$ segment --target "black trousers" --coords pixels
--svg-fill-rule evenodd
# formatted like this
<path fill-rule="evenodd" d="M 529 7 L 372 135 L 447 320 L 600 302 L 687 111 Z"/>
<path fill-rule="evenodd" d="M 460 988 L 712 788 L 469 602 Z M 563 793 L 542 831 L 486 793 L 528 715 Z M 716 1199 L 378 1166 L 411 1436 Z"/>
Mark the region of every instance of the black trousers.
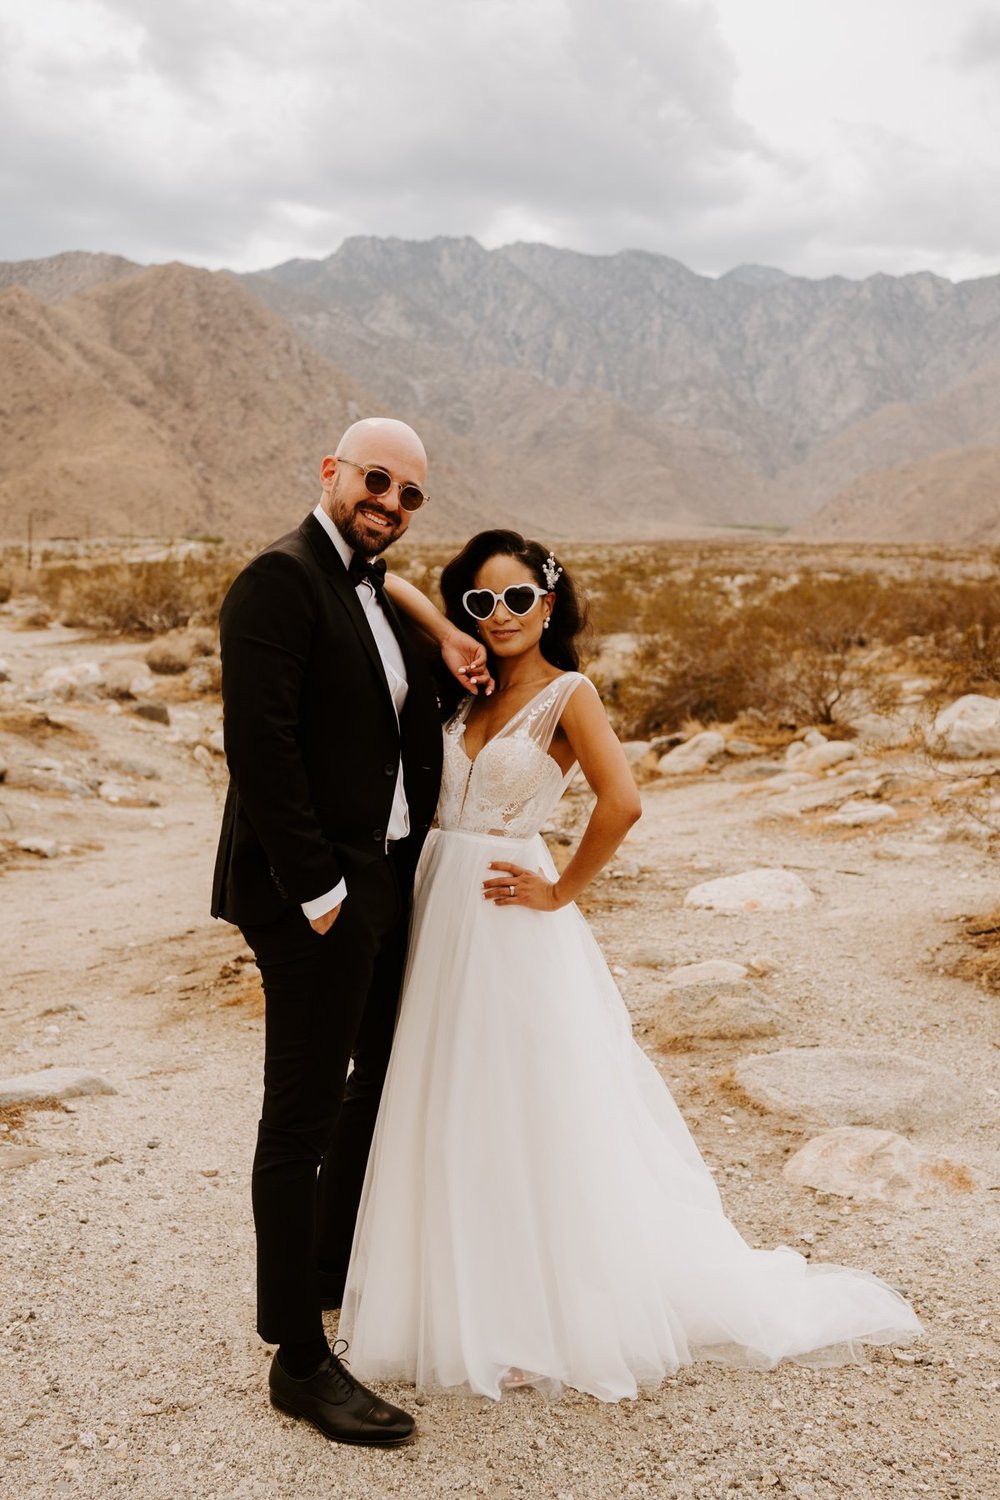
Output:
<path fill-rule="evenodd" d="M 260 970 L 265 996 L 264 1096 L 252 1176 L 252 1201 L 257 1240 L 257 1328 L 266 1343 L 304 1342 L 323 1335 L 317 1272 L 341 1286 L 347 1271 L 360 1197 L 393 1035 L 405 954 L 412 876 L 405 840 L 366 871 L 363 880 L 348 879 L 348 897 L 333 927 L 320 937 L 297 908 L 267 926 L 242 929 Z"/>

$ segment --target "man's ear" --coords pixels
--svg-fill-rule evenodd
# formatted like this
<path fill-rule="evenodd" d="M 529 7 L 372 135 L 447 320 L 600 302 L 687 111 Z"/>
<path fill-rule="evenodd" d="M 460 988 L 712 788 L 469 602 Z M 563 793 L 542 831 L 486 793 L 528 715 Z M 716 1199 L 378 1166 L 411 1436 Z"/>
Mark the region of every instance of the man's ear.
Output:
<path fill-rule="evenodd" d="M 321 477 L 324 483 L 329 483 L 332 479 L 336 471 L 336 457 L 328 455 L 323 458 L 321 465 Z"/>

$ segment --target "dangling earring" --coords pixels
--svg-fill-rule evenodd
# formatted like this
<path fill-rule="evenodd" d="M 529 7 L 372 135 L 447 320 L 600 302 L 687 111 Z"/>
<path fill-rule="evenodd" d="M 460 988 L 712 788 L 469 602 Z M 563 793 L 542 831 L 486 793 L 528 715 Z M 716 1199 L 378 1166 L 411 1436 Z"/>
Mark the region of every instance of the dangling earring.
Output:
<path fill-rule="evenodd" d="M 543 629 L 548 630 L 550 623 L 550 619 L 547 615 L 543 622 Z"/>

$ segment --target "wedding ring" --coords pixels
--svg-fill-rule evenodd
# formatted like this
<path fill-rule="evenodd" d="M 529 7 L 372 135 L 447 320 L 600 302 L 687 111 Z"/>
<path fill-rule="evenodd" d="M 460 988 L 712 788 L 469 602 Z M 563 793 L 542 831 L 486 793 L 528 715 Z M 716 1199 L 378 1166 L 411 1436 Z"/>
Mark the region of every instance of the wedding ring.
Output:
<path fill-rule="evenodd" d="M 511 898 L 514 898 L 516 894 L 515 887 L 512 883 L 509 888 L 509 894 Z"/>

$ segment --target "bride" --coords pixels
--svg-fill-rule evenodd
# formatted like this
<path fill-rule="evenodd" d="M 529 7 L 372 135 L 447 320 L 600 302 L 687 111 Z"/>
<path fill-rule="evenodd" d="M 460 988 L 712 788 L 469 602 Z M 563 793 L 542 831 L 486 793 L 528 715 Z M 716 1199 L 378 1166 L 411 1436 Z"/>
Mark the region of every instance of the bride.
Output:
<path fill-rule="evenodd" d="M 581 610 L 571 578 L 544 547 L 507 530 L 480 532 L 445 569 L 440 583 L 450 621 L 479 631 L 498 688 L 492 697 L 467 697 L 447 721 L 438 828 L 429 835 L 418 870 L 410 948 L 393 1051 L 365 1182 L 340 1322 L 358 1378 L 409 1381 L 424 1389 L 460 1388 L 494 1398 L 513 1385 L 570 1386 L 607 1401 L 630 1397 L 697 1358 L 764 1368 L 786 1359 L 837 1362 L 854 1356 L 856 1344 L 906 1340 L 921 1331 L 915 1313 L 893 1289 L 865 1271 L 810 1265 L 791 1249 L 754 1250 L 726 1218 L 715 1184 L 660 1075 L 632 1039 L 626 1009 L 575 898 L 610 858 L 641 809 L 630 771 L 593 685 L 576 669 Z M 559 877 L 540 833 L 579 766 L 597 797 L 576 854 Z M 397 603 L 426 624 L 431 605 L 399 579 L 388 583 Z"/>

